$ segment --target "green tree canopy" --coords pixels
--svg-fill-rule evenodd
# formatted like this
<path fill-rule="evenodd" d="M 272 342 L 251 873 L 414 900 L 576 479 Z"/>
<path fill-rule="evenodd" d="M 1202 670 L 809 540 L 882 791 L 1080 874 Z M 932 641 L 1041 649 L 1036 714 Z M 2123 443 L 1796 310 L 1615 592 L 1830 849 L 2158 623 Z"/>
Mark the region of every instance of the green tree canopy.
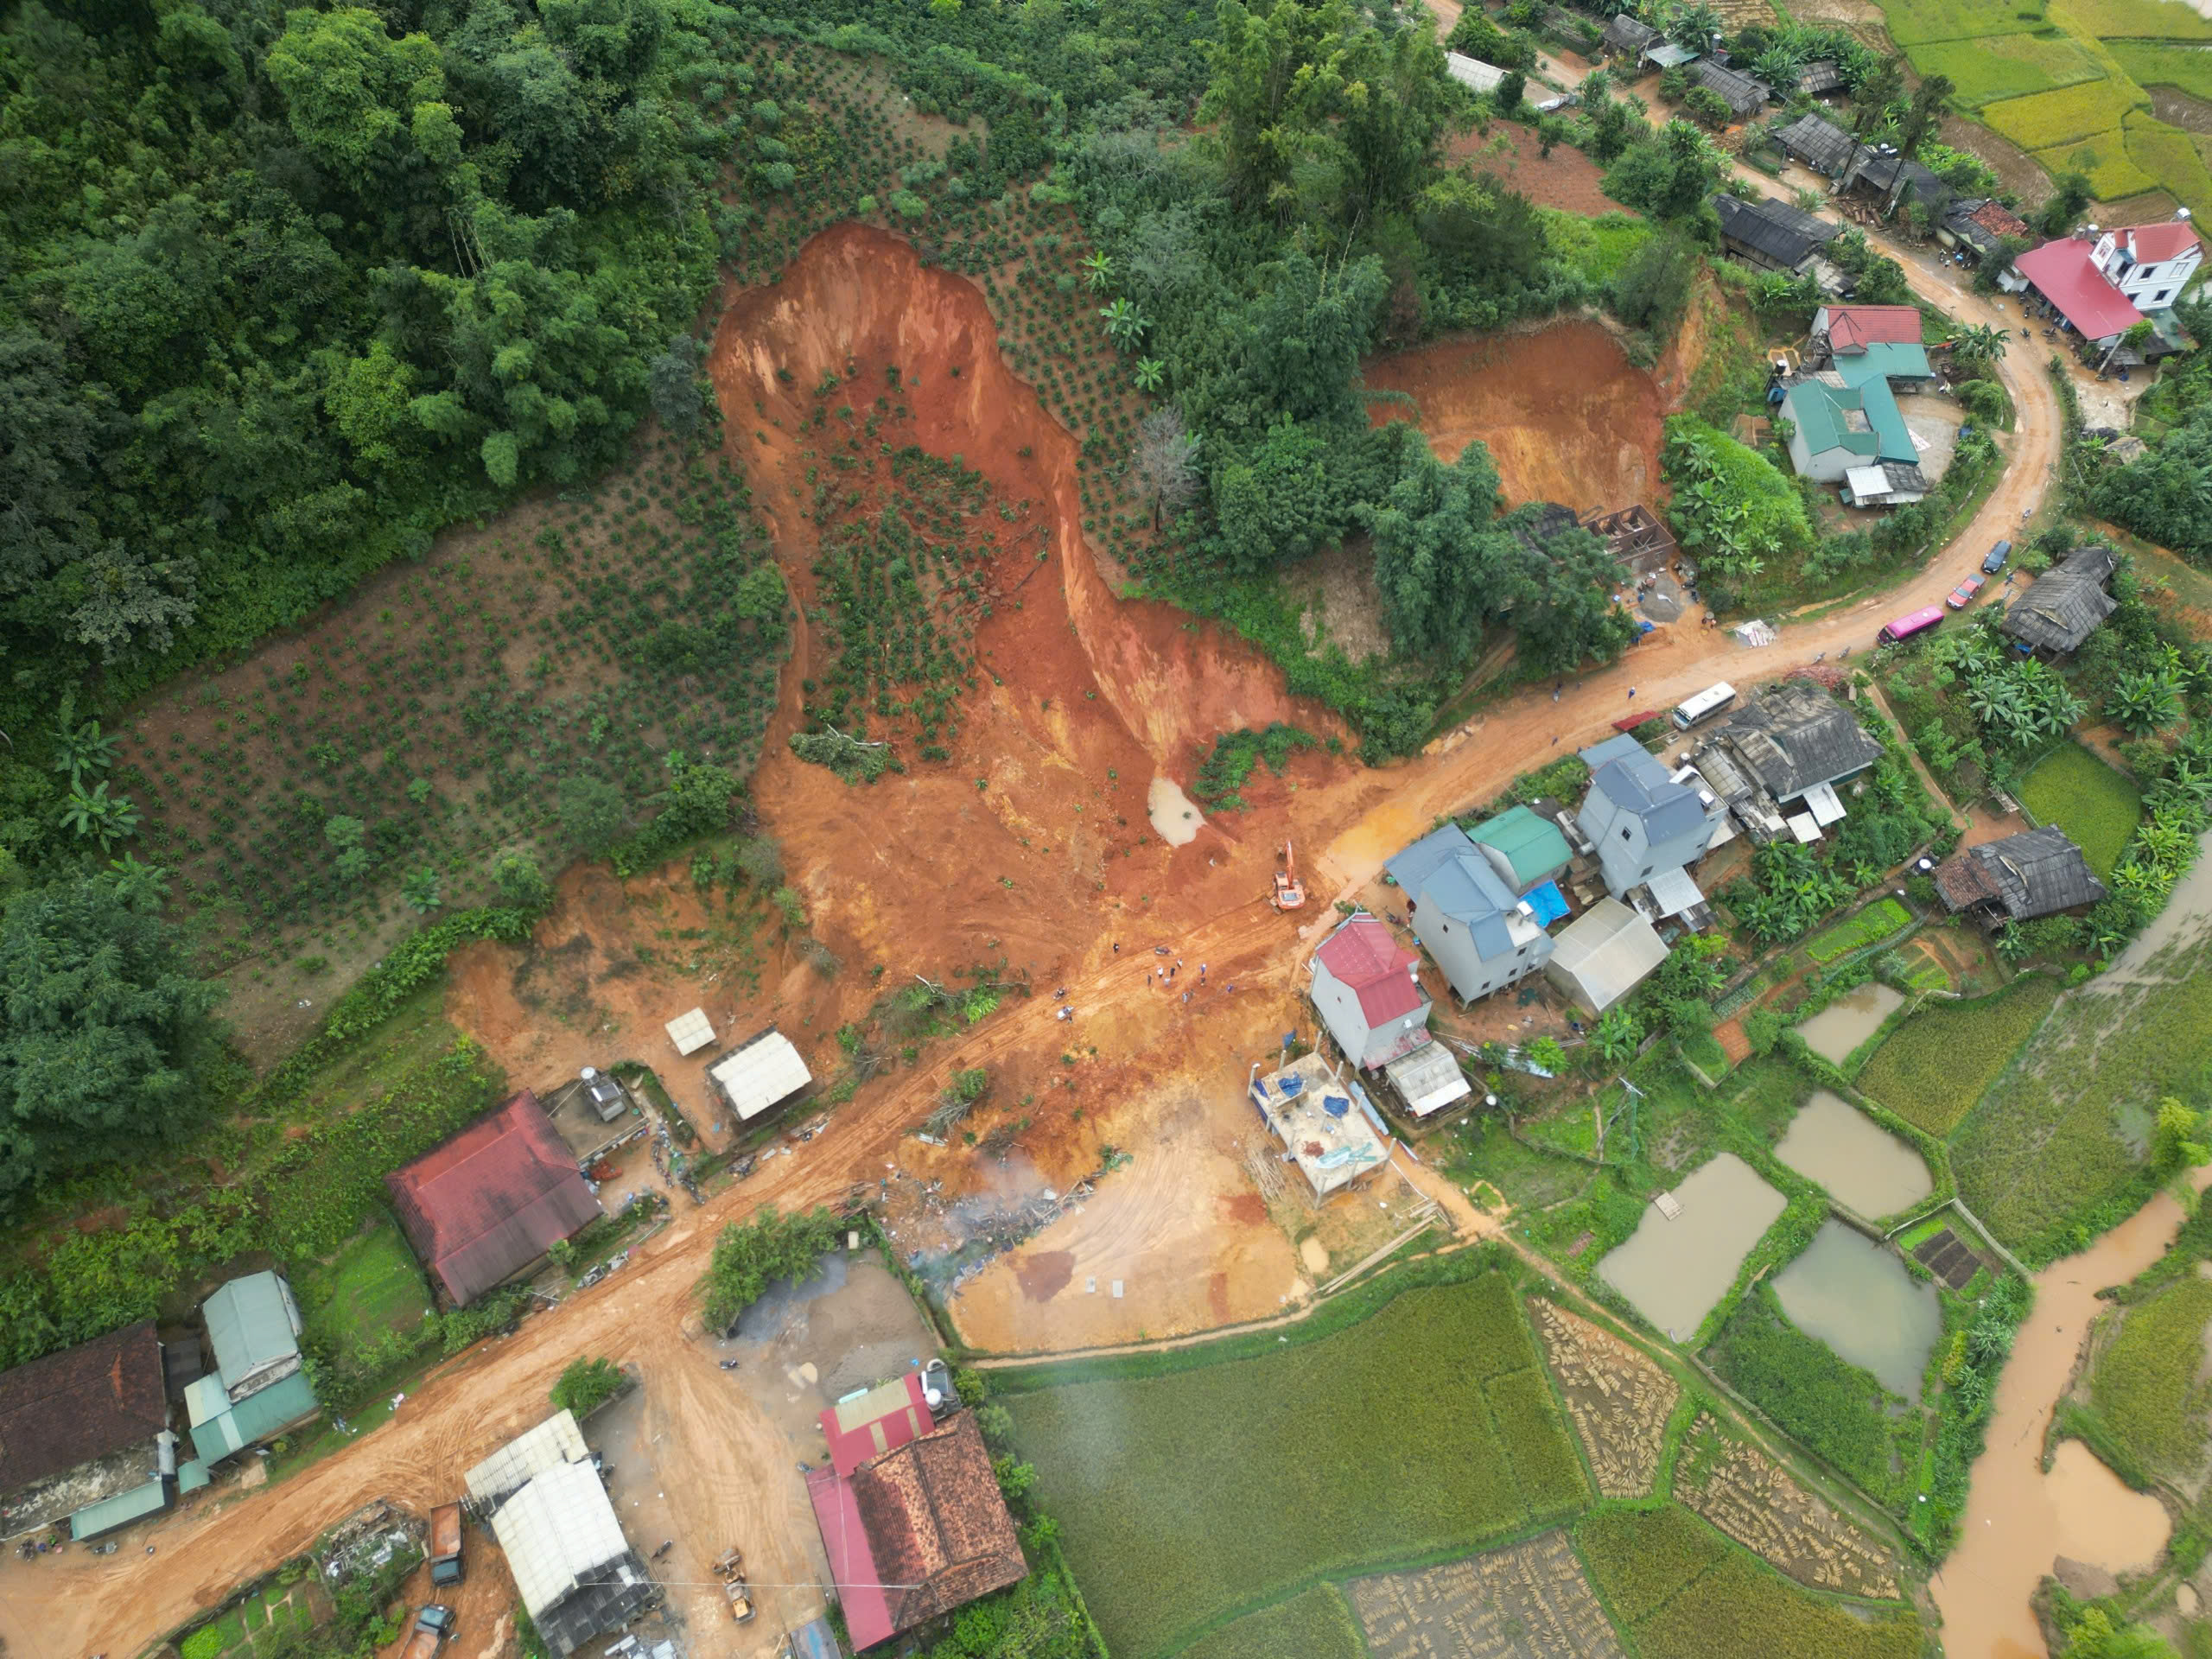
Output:
<path fill-rule="evenodd" d="M 163 883 L 109 874 L 51 884 L 17 895 L 0 917 L 0 1203 L 13 1203 L 44 1180 L 173 1144 L 199 1125 L 207 1106 L 206 1074 L 219 1058 L 219 1034 L 210 1015 L 220 993 L 192 976 L 175 929 L 159 917 Z"/>

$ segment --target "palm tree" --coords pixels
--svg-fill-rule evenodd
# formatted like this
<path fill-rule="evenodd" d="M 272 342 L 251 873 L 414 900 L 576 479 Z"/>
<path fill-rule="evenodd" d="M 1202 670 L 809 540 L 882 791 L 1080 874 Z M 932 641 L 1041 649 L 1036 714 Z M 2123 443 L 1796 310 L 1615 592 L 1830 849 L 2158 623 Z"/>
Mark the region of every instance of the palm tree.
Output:
<path fill-rule="evenodd" d="M 1101 308 L 1099 314 L 1105 323 L 1109 337 L 1119 349 L 1128 350 L 1139 343 L 1150 326 L 1149 320 L 1128 298 L 1122 297 Z"/>
<path fill-rule="evenodd" d="M 1134 376 L 1135 384 L 1140 390 L 1148 392 L 1158 391 L 1163 383 L 1165 365 L 1162 360 L 1148 357 L 1140 358 L 1135 366 Z"/>
<path fill-rule="evenodd" d="M 1110 255 L 1102 251 L 1094 252 L 1081 262 L 1086 270 L 1088 285 L 1095 291 L 1103 291 L 1111 283 L 1115 272 L 1115 264 Z"/>

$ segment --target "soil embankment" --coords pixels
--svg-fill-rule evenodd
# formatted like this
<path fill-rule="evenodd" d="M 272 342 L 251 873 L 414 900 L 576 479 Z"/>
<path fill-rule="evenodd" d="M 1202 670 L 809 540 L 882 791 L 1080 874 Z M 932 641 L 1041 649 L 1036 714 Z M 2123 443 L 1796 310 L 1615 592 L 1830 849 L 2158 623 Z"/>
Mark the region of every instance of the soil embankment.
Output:
<path fill-rule="evenodd" d="M 1566 321 L 1532 333 L 1453 337 L 1371 360 L 1363 371 L 1369 390 L 1406 393 L 1414 400 L 1414 412 L 1393 400 L 1370 404 L 1370 418 L 1378 425 L 1394 418 L 1414 418 L 1440 458 L 1450 462 L 1477 438 L 1487 444 L 1499 472 L 1507 504 L 1550 500 L 1582 512 L 1649 500 L 1659 480 L 1658 461 L 1666 404 L 1652 376 L 1631 364 L 1620 344 L 1596 322 Z"/>

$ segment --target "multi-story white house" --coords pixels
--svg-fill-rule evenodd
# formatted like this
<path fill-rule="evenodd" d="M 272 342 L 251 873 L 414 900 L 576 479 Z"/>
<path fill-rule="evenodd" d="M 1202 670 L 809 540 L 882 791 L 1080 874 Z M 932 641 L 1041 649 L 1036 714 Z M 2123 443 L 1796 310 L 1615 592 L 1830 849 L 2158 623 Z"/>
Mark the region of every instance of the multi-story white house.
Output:
<path fill-rule="evenodd" d="M 2202 247 L 2184 208 L 2181 217 L 2164 223 L 2107 231 L 2099 237 L 2090 252 L 2091 264 L 2138 309 L 2146 313 L 2171 308 L 2202 263 Z"/>

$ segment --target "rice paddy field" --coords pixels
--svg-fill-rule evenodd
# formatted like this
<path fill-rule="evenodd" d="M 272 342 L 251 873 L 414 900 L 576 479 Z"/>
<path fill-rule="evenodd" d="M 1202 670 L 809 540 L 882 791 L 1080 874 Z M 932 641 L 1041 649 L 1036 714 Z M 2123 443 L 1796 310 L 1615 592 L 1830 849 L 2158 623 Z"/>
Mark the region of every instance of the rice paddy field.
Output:
<path fill-rule="evenodd" d="M 1576 1540 L 1593 1581 L 1617 1619 L 1627 1625 L 1643 1659 L 1916 1659 L 1924 1635 L 1917 1621 L 1905 1612 L 1856 1614 L 1804 1592 L 1770 1571 L 1690 1512 L 1670 1503 L 1650 1509 L 1618 1509 L 1588 1515 L 1576 1529 Z"/>
<path fill-rule="evenodd" d="M 2171 1093 L 2199 1109 L 2212 1103 L 2212 1062 L 2208 1062 L 2204 1033 L 2212 1028 L 2212 937 L 2199 933 L 2158 944 L 2146 935 L 2105 974 L 2061 996 L 2036 1036 L 2033 1050 L 1999 1077 L 1960 1125 L 1953 1139 L 1953 1162 L 1961 1196 L 2000 1241 L 2033 1265 L 2078 1248 L 2143 1202 L 2152 1181 L 2145 1164 L 2158 1099 Z"/>
<path fill-rule="evenodd" d="M 2206 1326 L 2212 1319 L 2212 1282 L 2191 1274 L 2140 1303 L 2126 1306 L 2117 1335 L 2098 1350 L 2087 1380 L 2089 1405 L 2111 1438 L 2126 1451 L 2139 1468 L 2188 1484 L 2202 1471 L 2206 1446 L 2208 1406 L 2212 1408 L 2212 1389 L 2200 1379 Z"/>
<path fill-rule="evenodd" d="M 2057 995 L 2056 983 L 2044 976 L 2023 978 L 1996 995 L 1958 1002 L 1930 1001 L 1897 1028 L 1866 1064 L 1855 1081 L 1860 1091 L 1925 1132 L 1940 1136 L 1948 1135 L 2010 1063 L 2047 1014 Z"/>
<path fill-rule="evenodd" d="M 1959 87 L 1957 105 L 2053 173 L 2080 170 L 2114 223 L 2132 222 L 2129 200 L 2163 191 L 2201 215 L 2212 209 L 2211 138 L 2188 132 L 2154 117 L 2145 87 L 2160 84 L 2193 92 L 2205 85 L 2208 71 L 2186 48 L 2212 40 L 2212 22 L 2179 0 L 1886 0 L 1882 8 L 1889 32 L 1921 75 L 1944 73 Z M 2140 204 L 2139 217 L 2164 219 L 2172 203 L 2161 196 Z"/>
<path fill-rule="evenodd" d="M 1212 1632 L 1184 1651 L 1181 1659 L 1366 1659 L 1357 1622 L 1341 1592 L 1332 1584 L 1324 1582 L 1286 1601 L 1250 1613 Z"/>
<path fill-rule="evenodd" d="M 1171 1653 L 1242 1608 L 1281 1600 L 1314 1580 L 1462 1550 L 1580 1510 L 1589 1499 L 1580 1463 L 1542 1373 L 1529 1328 L 1506 1277 L 1492 1272 L 1464 1283 L 1408 1289 L 1358 1326 L 1267 1355 L 1135 1379 L 1102 1380 L 1004 1394 L 1024 1458 L 1036 1467 L 1038 1500 L 1058 1522 L 1068 1556 L 1111 1651 L 1136 1659 Z"/>

